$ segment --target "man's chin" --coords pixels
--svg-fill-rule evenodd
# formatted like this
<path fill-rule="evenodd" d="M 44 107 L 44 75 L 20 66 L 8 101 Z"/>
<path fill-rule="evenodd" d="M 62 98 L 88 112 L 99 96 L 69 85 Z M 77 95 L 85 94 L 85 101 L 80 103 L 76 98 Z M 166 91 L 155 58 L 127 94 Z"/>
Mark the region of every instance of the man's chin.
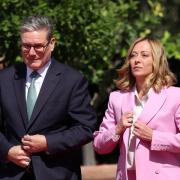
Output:
<path fill-rule="evenodd" d="M 41 66 L 41 64 L 36 62 L 32 62 L 34 63 L 28 64 L 28 67 L 34 70 L 36 70 L 40 68 Z"/>

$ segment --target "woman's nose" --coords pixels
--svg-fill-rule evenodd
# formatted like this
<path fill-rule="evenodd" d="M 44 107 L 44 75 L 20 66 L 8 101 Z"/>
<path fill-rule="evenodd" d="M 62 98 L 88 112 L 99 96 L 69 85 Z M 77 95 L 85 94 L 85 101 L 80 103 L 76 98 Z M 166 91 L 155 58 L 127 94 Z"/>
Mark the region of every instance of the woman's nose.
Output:
<path fill-rule="evenodd" d="M 135 58 L 135 63 L 137 63 L 141 61 L 141 58 L 138 54 Z"/>

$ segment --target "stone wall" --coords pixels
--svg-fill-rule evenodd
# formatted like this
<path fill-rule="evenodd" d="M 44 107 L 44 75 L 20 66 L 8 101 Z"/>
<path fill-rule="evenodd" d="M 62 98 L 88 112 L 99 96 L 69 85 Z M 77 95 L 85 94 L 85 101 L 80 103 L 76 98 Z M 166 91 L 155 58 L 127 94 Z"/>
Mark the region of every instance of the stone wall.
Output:
<path fill-rule="evenodd" d="M 104 165 L 88 166 L 83 166 L 81 167 L 82 175 L 82 180 L 115 180 L 116 172 L 117 165 L 113 164 L 107 165 L 106 164 Z"/>

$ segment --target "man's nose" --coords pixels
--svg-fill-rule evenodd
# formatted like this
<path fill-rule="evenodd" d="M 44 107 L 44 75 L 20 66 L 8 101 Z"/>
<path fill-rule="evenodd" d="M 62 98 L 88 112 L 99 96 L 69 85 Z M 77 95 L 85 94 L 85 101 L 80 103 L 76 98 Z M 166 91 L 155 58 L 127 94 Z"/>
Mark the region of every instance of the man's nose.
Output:
<path fill-rule="evenodd" d="M 33 46 L 32 45 L 29 51 L 29 54 L 32 55 L 36 54 L 36 52 Z"/>

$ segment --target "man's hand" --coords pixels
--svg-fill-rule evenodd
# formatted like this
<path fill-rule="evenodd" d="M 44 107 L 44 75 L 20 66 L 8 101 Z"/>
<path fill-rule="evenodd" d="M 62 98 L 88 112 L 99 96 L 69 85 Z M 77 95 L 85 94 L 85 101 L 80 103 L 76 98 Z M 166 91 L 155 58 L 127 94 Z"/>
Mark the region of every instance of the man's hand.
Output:
<path fill-rule="evenodd" d="M 30 160 L 30 154 L 24 150 L 22 148 L 20 145 L 16 145 L 18 146 L 14 146 L 9 149 L 7 159 L 12 162 L 19 166 L 24 168 L 28 166 L 30 162 L 31 158 Z"/>
<path fill-rule="evenodd" d="M 144 123 L 143 122 L 137 121 L 136 123 L 135 121 L 133 133 L 135 135 L 139 138 L 146 141 L 152 141 L 152 136 L 153 130 L 150 128 Z"/>
<path fill-rule="evenodd" d="M 39 134 L 35 135 L 25 135 L 22 139 L 22 146 L 24 150 L 30 153 L 35 153 L 45 151 L 47 151 L 48 147 L 47 146 L 47 141 L 44 135 L 40 135 Z"/>

